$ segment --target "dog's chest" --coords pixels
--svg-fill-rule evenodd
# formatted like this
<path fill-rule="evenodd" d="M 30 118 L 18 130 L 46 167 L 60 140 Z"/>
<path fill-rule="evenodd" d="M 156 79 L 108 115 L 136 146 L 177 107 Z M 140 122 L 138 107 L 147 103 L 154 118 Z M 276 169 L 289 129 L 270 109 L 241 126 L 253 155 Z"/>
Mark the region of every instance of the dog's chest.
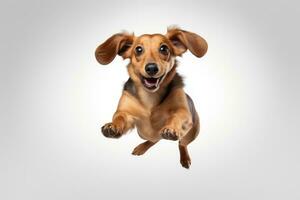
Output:
<path fill-rule="evenodd" d="M 145 114 L 137 120 L 136 123 L 136 127 L 139 135 L 144 139 L 152 141 L 156 141 L 160 139 L 160 135 L 159 132 L 160 130 L 163 126 L 167 118 L 166 111 L 165 113 L 161 107 L 160 109 L 158 104 L 161 100 L 158 95 L 156 98 L 156 96 L 144 94 L 143 96 L 140 96 L 141 100 L 142 106 L 144 109 L 143 113 Z"/>

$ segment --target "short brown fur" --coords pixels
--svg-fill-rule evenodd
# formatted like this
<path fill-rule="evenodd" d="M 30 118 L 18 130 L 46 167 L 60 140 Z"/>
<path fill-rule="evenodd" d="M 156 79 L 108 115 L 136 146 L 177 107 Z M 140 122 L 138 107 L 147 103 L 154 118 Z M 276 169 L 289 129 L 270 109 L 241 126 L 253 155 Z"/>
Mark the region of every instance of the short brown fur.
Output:
<path fill-rule="evenodd" d="M 112 122 L 105 124 L 102 128 L 103 135 L 110 138 L 119 138 L 132 128 L 136 127 L 140 137 L 147 141 L 137 146 L 132 153 L 134 155 L 143 155 L 149 148 L 162 139 L 175 140 L 179 140 L 180 162 L 184 168 L 190 168 L 191 160 L 186 146 L 197 137 L 200 127 L 199 118 L 191 99 L 183 90 L 184 85 L 181 77 L 176 71 L 176 56 L 180 56 L 189 49 L 195 56 L 201 57 L 207 52 L 207 44 L 205 40 L 197 34 L 182 30 L 178 28 L 170 28 L 166 35 L 158 34 L 146 34 L 136 37 L 132 34 L 124 33 L 115 34 L 97 48 L 95 54 L 97 61 L 102 64 L 109 64 L 118 54 L 124 58 L 129 58 L 130 62 L 127 67 L 130 79 L 126 82 L 116 111 L 113 116 Z M 155 63 L 156 69 L 155 74 L 150 76 L 148 71 L 146 70 L 149 63 Z"/>

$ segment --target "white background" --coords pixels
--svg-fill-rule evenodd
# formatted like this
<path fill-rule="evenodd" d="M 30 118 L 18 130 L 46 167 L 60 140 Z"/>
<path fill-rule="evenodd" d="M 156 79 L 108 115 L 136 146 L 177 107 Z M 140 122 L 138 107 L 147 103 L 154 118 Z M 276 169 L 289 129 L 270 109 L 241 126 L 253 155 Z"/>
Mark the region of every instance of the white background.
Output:
<path fill-rule="evenodd" d="M 0 152 L 0 199 L 179 199 L 300 199 L 299 122 L 300 102 L 299 85 L 299 34 L 299 4 L 295 1 L 177 1 L 79 1 L 2 1 L 0 7 L 0 58 L 1 119 Z M 126 66 L 127 62 L 118 57 L 108 66 L 99 66 L 94 57 L 94 51 L 97 46 L 113 34 L 123 30 L 133 31 L 137 35 L 145 33 L 165 33 L 167 26 L 175 24 L 203 36 L 209 44 L 209 51 L 201 60 L 187 52 L 180 60 L 179 72 L 185 77 L 186 91 L 193 99 L 201 119 L 201 131 L 199 136 L 189 147 L 192 160 L 191 170 L 180 167 L 177 143 L 169 141 L 161 141 L 140 158 L 130 155 L 133 148 L 142 141 L 137 135 L 135 130 L 118 140 L 106 139 L 100 132 L 101 125 L 110 121 L 120 96 L 123 83 L 127 80 Z"/>

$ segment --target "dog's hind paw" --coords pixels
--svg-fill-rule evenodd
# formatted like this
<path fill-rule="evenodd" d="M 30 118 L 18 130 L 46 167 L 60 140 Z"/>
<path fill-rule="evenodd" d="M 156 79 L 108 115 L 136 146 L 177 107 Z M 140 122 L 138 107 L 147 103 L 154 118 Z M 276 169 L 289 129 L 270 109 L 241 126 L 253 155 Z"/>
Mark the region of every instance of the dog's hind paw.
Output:
<path fill-rule="evenodd" d="M 142 155 L 149 149 L 147 148 L 146 148 L 144 144 L 141 144 L 136 147 L 134 149 L 132 153 L 132 155 L 136 155 L 137 156 Z"/>
<path fill-rule="evenodd" d="M 161 136 L 162 138 L 175 141 L 176 140 L 178 140 L 178 133 L 175 129 L 169 128 L 163 128 L 161 132 Z"/>
<path fill-rule="evenodd" d="M 136 156 L 142 155 L 151 147 L 157 142 L 145 141 L 147 142 L 142 143 L 135 147 L 132 153 L 132 155 L 138 155 Z"/>
<path fill-rule="evenodd" d="M 120 138 L 122 135 L 122 131 L 112 123 L 108 123 L 104 125 L 104 127 L 103 125 L 101 129 L 104 136 L 110 138 Z"/>
<path fill-rule="evenodd" d="M 182 166 L 183 167 L 187 169 L 189 169 L 190 165 L 191 165 L 191 161 L 189 157 L 188 158 L 184 158 L 180 159 L 180 162 Z"/>

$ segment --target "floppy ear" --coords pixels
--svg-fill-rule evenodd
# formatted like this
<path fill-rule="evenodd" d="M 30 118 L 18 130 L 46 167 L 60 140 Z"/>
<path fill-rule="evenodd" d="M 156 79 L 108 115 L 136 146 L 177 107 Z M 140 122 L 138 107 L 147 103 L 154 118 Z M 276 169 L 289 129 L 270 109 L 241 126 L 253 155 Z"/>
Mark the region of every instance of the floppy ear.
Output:
<path fill-rule="evenodd" d="M 180 28 L 169 28 L 167 33 L 166 36 L 171 42 L 176 56 L 181 56 L 188 49 L 189 49 L 191 53 L 195 55 L 196 57 L 200 57 L 204 56 L 207 51 L 208 47 L 207 42 L 200 36 L 194 33 L 179 29 Z"/>
<path fill-rule="evenodd" d="M 123 33 L 119 33 L 112 36 L 99 46 L 97 48 L 95 52 L 95 56 L 97 60 L 99 63 L 104 65 L 108 64 L 113 61 L 117 54 L 123 57 L 124 59 L 129 57 L 130 55 L 129 50 L 133 42 L 134 38 L 133 34 Z"/>

